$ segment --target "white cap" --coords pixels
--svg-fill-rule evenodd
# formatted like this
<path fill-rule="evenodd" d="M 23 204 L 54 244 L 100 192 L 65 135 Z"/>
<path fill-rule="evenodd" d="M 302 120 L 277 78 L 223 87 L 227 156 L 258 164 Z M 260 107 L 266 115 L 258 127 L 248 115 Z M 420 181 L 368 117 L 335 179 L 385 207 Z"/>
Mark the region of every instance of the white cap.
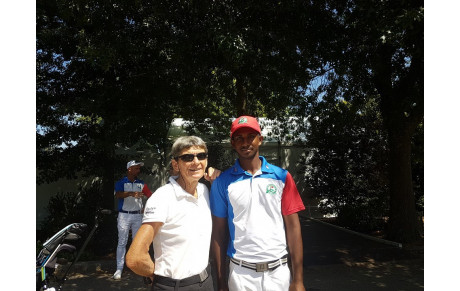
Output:
<path fill-rule="evenodd" d="M 137 162 L 134 160 L 132 160 L 128 162 L 127 165 L 127 169 L 131 168 L 130 167 L 138 165 L 142 166 L 145 164 L 142 162 Z"/>

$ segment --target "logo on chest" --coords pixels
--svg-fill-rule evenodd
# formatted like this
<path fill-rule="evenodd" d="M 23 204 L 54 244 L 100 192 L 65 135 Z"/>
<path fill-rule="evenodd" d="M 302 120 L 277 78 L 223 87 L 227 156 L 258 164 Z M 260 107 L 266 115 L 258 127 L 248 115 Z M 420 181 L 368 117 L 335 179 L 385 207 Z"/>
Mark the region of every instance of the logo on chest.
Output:
<path fill-rule="evenodd" d="M 275 195 L 277 192 L 277 187 L 273 184 L 268 184 L 266 188 L 266 194 Z"/>
<path fill-rule="evenodd" d="M 155 205 L 154 207 L 147 207 L 144 212 L 145 215 L 154 214 L 156 210 L 156 209 Z"/>

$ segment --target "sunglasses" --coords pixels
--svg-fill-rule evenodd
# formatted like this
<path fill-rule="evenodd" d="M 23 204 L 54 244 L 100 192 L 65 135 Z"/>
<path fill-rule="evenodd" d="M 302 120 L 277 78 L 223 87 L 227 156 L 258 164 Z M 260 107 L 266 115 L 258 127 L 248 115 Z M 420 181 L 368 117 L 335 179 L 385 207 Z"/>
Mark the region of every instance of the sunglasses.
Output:
<path fill-rule="evenodd" d="M 180 159 L 185 162 L 192 162 L 196 156 L 200 161 L 203 160 L 207 159 L 208 155 L 207 153 L 203 152 L 202 153 L 194 154 L 186 154 L 173 158 L 177 161 L 179 159 Z"/>

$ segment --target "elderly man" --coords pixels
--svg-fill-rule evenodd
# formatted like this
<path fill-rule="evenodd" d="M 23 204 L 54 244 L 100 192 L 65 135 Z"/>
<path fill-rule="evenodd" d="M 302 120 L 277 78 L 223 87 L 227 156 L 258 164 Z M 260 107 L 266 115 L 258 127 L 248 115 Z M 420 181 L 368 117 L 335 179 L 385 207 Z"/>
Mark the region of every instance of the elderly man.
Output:
<path fill-rule="evenodd" d="M 131 230 L 133 240 L 142 223 L 143 211 L 143 203 L 142 198 L 143 196 L 150 197 L 152 193 L 146 184 L 141 180 L 137 179 L 141 167 L 145 163 L 132 160 L 127 163 L 127 175 L 117 182 L 115 186 L 115 197 L 118 198 L 118 210 L 119 212 L 117 221 L 118 231 L 118 244 L 116 253 L 117 269 L 113 276 L 115 280 L 121 279 L 121 277 L 125 261 L 126 247 L 129 235 L 129 231 Z"/>
<path fill-rule="evenodd" d="M 203 177 L 211 183 L 221 171 L 208 167 L 208 152 L 206 144 L 201 138 L 194 136 L 179 137 L 174 143 L 171 151 L 173 172 L 178 175 L 169 178 L 169 183 L 157 189 L 153 195 L 147 201 L 142 225 L 127 254 L 127 266 L 137 274 L 143 276 L 153 278 L 152 290 L 190 291 L 214 291 L 209 261 L 209 254 L 212 225 L 211 213 L 209 206 L 209 191 L 205 184 L 198 181 Z M 153 262 L 148 252 L 149 246 L 153 243 L 155 257 Z"/>

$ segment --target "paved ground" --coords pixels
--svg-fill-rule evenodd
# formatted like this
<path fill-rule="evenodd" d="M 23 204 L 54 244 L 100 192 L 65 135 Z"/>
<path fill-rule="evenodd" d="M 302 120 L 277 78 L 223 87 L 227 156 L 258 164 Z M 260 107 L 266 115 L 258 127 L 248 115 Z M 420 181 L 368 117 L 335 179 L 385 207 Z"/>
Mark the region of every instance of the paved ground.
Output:
<path fill-rule="evenodd" d="M 70 272 L 68 279 L 63 286 L 62 290 L 66 291 L 81 290 L 95 290 L 99 291 L 106 290 L 149 290 L 146 285 L 144 285 L 142 277 L 135 274 L 127 268 L 123 271 L 122 279 L 118 281 L 111 278 L 116 268 L 115 261 L 99 261 L 97 262 L 80 262 L 75 265 L 74 272 Z"/>
<path fill-rule="evenodd" d="M 407 250 L 361 237 L 318 222 L 310 219 L 301 219 L 304 248 L 304 281 L 308 291 L 363 290 L 386 290 L 397 291 L 424 290 L 424 270 L 423 245 L 417 249 Z M 77 263 L 64 285 L 62 290 L 149 290 L 143 282 L 142 278 L 136 275 L 126 268 L 121 281 L 115 281 L 111 277 L 115 269 L 115 261 L 101 261 L 99 262 L 87 262 Z"/>
<path fill-rule="evenodd" d="M 424 290 L 424 270 L 423 247 L 416 249 L 406 250 L 401 248 L 367 239 L 309 219 L 302 219 L 302 230 L 304 249 L 304 282 L 308 291 L 347 290 L 390 290 L 395 291 Z"/>

